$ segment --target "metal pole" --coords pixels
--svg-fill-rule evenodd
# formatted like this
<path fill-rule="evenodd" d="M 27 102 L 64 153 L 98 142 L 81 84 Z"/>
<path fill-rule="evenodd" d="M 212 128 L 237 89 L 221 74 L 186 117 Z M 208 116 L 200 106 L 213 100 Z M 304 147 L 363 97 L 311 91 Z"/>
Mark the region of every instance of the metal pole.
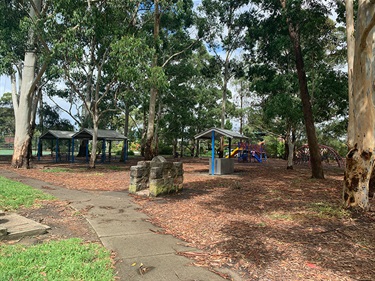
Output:
<path fill-rule="evenodd" d="M 59 149 L 58 148 L 59 144 L 59 140 L 57 137 L 56 141 L 56 145 L 55 150 L 56 155 L 55 160 L 57 164 L 58 161 L 58 153 Z"/>
<path fill-rule="evenodd" d="M 211 168 L 211 174 L 214 175 L 215 167 L 215 133 L 216 132 L 212 131 L 212 150 L 211 161 L 212 159 Z"/>
<path fill-rule="evenodd" d="M 74 138 L 72 138 L 72 145 L 71 154 L 72 152 L 71 162 L 74 163 Z"/>
<path fill-rule="evenodd" d="M 88 157 L 89 153 L 89 140 L 86 140 L 86 160 L 87 164 L 89 161 Z"/>
<path fill-rule="evenodd" d="M 103 139 L 102 144 L 102 157 L 101 162 L 103 163 L 105 162 L 106 154 L 106 139 Z"/>

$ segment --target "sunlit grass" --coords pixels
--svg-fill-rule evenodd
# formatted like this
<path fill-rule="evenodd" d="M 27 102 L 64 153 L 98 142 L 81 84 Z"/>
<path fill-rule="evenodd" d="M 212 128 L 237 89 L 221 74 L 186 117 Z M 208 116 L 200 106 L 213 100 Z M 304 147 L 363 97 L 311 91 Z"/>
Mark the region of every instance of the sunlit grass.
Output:
<path fill-rule="evenodd" d="M 46 194 L 41 191 L 35 189 L 22 183 L 10 180 L 0 176 L 0 209 L 5 210 L 16 210 L 22 206 L 29 207 L 35 204 L 39 200 L 51 200 L 55 198 L 50 195 Z"/>
<path fill-rule="evenodd" d="M 349 211 L 344 209 L 340 206 L 337 206 L 323 202 L 319 202 L 315 203 L 311 203 L 309 207 L 309 210 L 314 212 L 319 217 L 324 219 L 331 218 L 341 218 L 350 217 L 350 213 Z"/>
<path fill-rule="evenodd" d="M 55 241 L 27 247 L 20 245 L 4 245 L 0 246 L 0 264 L 1 280 L 81 280 L 110 281 L 115 280 L 115 277 L 109 252 L 100 245 L 93 243 L 84 243 L 81 239 L 74 239 Z"/>

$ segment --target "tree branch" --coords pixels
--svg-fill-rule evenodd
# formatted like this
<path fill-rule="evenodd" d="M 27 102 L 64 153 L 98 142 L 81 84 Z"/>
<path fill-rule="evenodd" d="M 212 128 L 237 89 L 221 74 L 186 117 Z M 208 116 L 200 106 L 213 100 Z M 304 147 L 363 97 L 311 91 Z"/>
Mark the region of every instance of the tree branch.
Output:
<path fill-rule="evenodd" d="M 42 67 L 41 67 L 33 81 L 32 85 L 31 85 L 28 93 L 30 96 L 35 89 L 37 84 L 41 79 L 47 68 L 48 64 L 49 61 L 47 61 L 43 63 Z"/>
<path fill-rule="evenodd" d="M 367 44 L 366 45 L 367 38 L 370 32 L 373 28 L 375 25 L 375 13 L 374 13 L 369 23 L 368 24 L 365 28 L 361 36 L 360 42 L 360 46 L 361 50 L 365 49 Z M 370 4 L 374 4 L 375 1 L 370 1 Z M 365 9 L 368 9 L 368 7 L 365 7 Z"/>
<path fill-rule="evenodd" d="M 81 125 L 81 122 L 76 118 L 75 118 L 71 112 L 71 111 L 70 109 L 69 111 L 63 108 L 50 97 L 48 95 L 49 100 L 53 103 L 54 103 L 56 107 L 57 107 L 61 110 L 66 113 L 76 122 L 77 122 L 77 124 Z M 71 107 L 69 108 L 71 109 Z"/>
<path fill-rule="evenodd" d="M 199 41 L 201 40 L 198 40 L 200 39 L 196 40 L 191 44 L 181 51 L 176 53 L 172 55 L 163 63 L 162 67 L 165 67 L 168 62 L 175 57 L 185 52 L 191 48 Z"/>

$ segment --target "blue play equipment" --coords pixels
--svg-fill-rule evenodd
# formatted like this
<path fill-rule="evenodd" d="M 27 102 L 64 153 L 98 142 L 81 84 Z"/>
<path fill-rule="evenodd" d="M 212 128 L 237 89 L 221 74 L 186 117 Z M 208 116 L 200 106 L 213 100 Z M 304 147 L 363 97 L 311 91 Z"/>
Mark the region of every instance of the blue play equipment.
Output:
<path fill-rule="evenodd" d="M 258 144 L 252 144 L 240 142 L 238 143 L 237 156 L 239 162 L 250 162 L 253 157 L 257 162 L 262 163 L 262 161 L 266 161 L 267 157 L 266 153 L 264 149 L 264 142 L 262 142 Z"/>

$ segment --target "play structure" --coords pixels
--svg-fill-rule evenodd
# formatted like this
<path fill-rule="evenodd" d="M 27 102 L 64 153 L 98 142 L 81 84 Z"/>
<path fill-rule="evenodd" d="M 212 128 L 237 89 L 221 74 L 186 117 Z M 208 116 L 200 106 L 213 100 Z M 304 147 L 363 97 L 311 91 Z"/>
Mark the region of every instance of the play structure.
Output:
<path fill-rule="evenodd" d="M 321 158 L 322 159 L 322 163 L 326 164 L 330 164 L 335 163 L 340 167 L 344 167 L 344 161 L 342 157 L 332 148 L 328 146 L 323 145 L 319 145 Z M 303 145 L 303 146 L 297 149 L 295 153 L 294 160 L 294 164 L 309 164 L 310 162 L 310 153 L 308 145 Z"/>
<path fill-rule="evenodd" d="M 215 175 L 230 174 L 234 172 L 234 158 L 216 158 L 215 147 L 215 140 L 220 140 L 218 139 L 224 138 L 228 139 L 229 143 L 229 154 L 231 154 L 231 144 L 233 139 L 245 140 L 249 139 L 247 137 L 237 132 L 219 128 L 211 128 L 198 134 L 195 137 L 196 140 L 201 139 L 211 140 L 211 156 L 209 159 L 209 172 L 211 175 Z"/>
<path fill-rule="evenodd" d="M 241 162 L 251 162 L 252 158 L 255 161 L 260 163 L 267 160 L 267 156 L 264 147 L 264 142 L 261 142 L 257 144 L 251 144 L 244 142 L 239 142 L 237 146 L 230 154 L 226 156 L 226 158 L 230 158 L 237 157 L 238 161 Z"/>

